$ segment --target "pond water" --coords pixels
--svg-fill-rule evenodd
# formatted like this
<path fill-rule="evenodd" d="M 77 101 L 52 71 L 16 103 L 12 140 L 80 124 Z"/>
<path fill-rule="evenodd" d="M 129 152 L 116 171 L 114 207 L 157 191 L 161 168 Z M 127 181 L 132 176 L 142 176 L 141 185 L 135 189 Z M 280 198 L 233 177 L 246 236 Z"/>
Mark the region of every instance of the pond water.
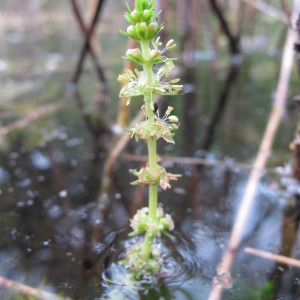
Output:
<path fill-rule="evenodd" d="M 126 25 L 121 18 L 124 8 L 110 2 L 105 5 L 99 28 L 99 55 L 109 86 L 105 93 L 95 74 L 93 63 L 87 58 L 77 93 L 69 83 L 82 45 L 82 36 L 73 16 L 68 2 L 33 1 L 28 7 L 23 7 L 16 1 L 3 1 L 1 9 L 1 43 L 6 46 L 0 49 L 1 102 L 0 107 L 0 276 L 73 299 L 105 299 L 117 289 L 118 293 L 114 299 L 207 299 L 218 264 L 226 248 L 235 217 L 266 123 L 272 103 L 272 94 L 276 86 L 284 26 L 262 18 L 254 29 L 241 41 L 244 49 L 240 65 L 231 65 L 225 42 L 220 38 L 220 48 L 214 48 L 203 37 L 194 54 L 193 68 L 180 68 L 186 93 L 173 99 L 161 99 L 159 105 L 162 111 L 171 101 L 181 121 L 174 147 L 159 142 L 159 152 L 176 158 L 161 162 L 171 172 L 184 174 L 169 191 L 159 191 L 159 200 L 165 211 L 174 218 L 177 241 L 169 247 L 171 252 L 179 255 L 181 260 L 175 273 L 158 282 L 146 291 L 132 288 L 114 263 L 106 275 L 126 283 L 119 285 L 103 284 L 104 269 L 113 253 L 121 250 L 128 238 L 128 221 L 138 208 L 146 204 L 147 190 L 129 185 L 133 179 L 127 170 L 142 166 L 146 146 L 131 140 L 115 162 L 109 188 L 104 190 L 106 182 L 102 175 L 105 159 L 112 149 L 119 98 L 119 85 L 115 78 L 122 71 L 123 63 L 120 57 L 125 53 L 126 41 L 117 31 Z M 254 204 L 249 214 L 241 246 L 236 255 L 231 275 L 225 274 L 216 279 L 225 287 L 224 299 L 296 299 L 300 294 L 300 273 L 296 268 L 246 254 L 243 249 L 250 247 L 299 258 L 299 242 L 296 223 L 297 202 L 294 196 L 298 191 L 298 186 L 292 180 L 293 155 L 288 146 L 292 140 L 298 117 L 296 109 L 287 109 L 283 122 L 277 136 L 267 170 L 258 187 Z M 32 299 L 24 296 L 18 298 L 10 289 L 0 286 L 1 299 Z M 298 79 L 294 71 L 290 88 L 290 99 L 297 95 Z M 132 117 L 139 111 L 140 103 L 135 102 L 131 113 Z M 227 90 L 228 96 L 223 104 L 222 96 Z M 232 83 L 228 88 L 228 79 L 233 77 Z M 194 158 L 190 162 L 182 157 Z"/>

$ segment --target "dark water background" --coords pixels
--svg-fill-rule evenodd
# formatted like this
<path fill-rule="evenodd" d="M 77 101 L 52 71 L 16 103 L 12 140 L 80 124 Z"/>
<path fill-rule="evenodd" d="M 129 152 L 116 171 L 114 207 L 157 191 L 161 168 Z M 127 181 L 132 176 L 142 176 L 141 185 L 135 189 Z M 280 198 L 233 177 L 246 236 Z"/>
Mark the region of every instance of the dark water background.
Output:
<path fill-rule="evenodd" d="M 68 1 L 37 1 L 32 2 L 4 1 L 0 2 L 0 78 L 1 82 L 0 119 L 0 275 L 16 281 L 76 299 L 98 299 L 104 294 L 101 284 L 104 259 L 94 251 L 94 243 L 104 243 L 106 237 L 123 228 L 125 233 L 120 235 L 119 240 L 127 239 L 128 220 L 138 208 L 146 204 L 147 193 L 146 189 L 129 186 L 131 179 L 127 169 L 140 167 L 141 163 L 122 156 L 118 157 L 112 175 L 112 185 L 107 193 L 99 194 L 103 181 L 101 177 L 103 165 L 112 144 L 119 101 L 118 94 L 120 87 L 116 79 L 124 65 L 120 57 L 126 52 L 127 41 L 117 31 L 126 26 L 122 18 L 124 6 L 108 0 L 102 14 L 95 45 L 108 82 L 108 91 L 104 94 L 96 75 L 91 60 L 87 58 L 79 86 L 79 91 L 76 95 L 69 83 L 77 61 L 82 38 Z M 191 242 L 184 252 L 184 259 L 192 264 L 196 261 L 200 268 L 190 268 L 192 276 L 178 287 L 158 286 L 144 299 L 207 299 L 216 268 L 225 249 L 237 209 L 250 171 L 237 164 L 251 165 L 257 151 L 268 117 L 280 64 L 280 56 L 286 26 L 256 12 L 255 24 L 244 30 L 241 40 L 242 55 L 233 58 L 241 64 L 232 64 L 227 50 L 226 39 L 220 34 L 217 47 L 210 41 L 217 24 L 204 3 L 200 21 L 201 30 L 193 57 L 193 66 L 179 64 L 186 93 L 173 99 L 163 99 L 160 104 L 161 110 L 171 103 L 181 121 L 175 147 L 159 143 L 160 154 L 206 159 L 211 165 L 207 166 L 183 163 L 180 159 L 176 162 L 164 162 L 170 171 L 184 175 L 168 192 L 159 192 L 159 200 L 166 211 L 172 215 L 179 236 L 183 236 Z M 288 106 L 267 167 L 273 171 L 267 172 L 259 186 L 254 205 L 245 230 L 245 237 L 232 269 L 232 288 L 226 290 L 224 299 L 272 299 L 268 292 L 275 293 L 278 299 L 294 299 L 299 293 L 300 276 L 297 269 L 245 254 L 242 248 L 249 246 L 299 258 L 299 241 L 293 216 L 296 212 L 295 191 L 299 188 L 291 183 L 292 153 L 289 149 L 297 123 L 298 112 L 291 100 L 297 95 L 299 83 L 295 69 L 291 81 Z M 145 146 L 131 140 L 122 153 L 138 155 L 145 154 Z M 180 39 L 172 11 L 166 11 L 169 33 Z M 7 289 L 0 287 L 1 299 L 18 299 Z M 142 103 L 133 101 L 132 117 L 138 112 Z M 85 1 L 79 1 L 86 17 L 90 17 Z M 14 128 L 9 125 L 25 118 L 26 122 Z M 204 16 L 209 13 L 211 18 L 209 22 Z M 32 112 L 42 115 L 36 119 Z M 228 95 L 222 100 L 227 87 Z M 52 111 L 43 113 L 45 107 Z M 171 0 L 170 7 L 176 7 Z"/>

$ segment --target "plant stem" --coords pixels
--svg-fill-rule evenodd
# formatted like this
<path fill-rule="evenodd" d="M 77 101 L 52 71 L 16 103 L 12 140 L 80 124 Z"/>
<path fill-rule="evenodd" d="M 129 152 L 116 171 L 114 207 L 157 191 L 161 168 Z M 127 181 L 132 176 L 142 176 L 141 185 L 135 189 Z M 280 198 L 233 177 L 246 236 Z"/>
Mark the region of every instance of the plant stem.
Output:
<path fill-rule="evenodd" d="M 152 221 L 155 222 L 157 221 L 157 214 L 158 192 L 158 185 L 149 186 L 149 198 L 148 202 L 149 212 L 149 216 Z M 157 171 L 157 143 L 155 138 L 151 138 L 147 141 L 148 149 L 148 156 L 150 172 L 156 175 Z M 153 236 L 150 235 L 148 230 L 145 236 L 141 254 L 144 260 L 149 259 L 151 252 L 151 248 L 153 241 Z M 151 108 L 151 105 L 153 101 L 151 94 L 146 94 L 144 97 L 146 117 L 150 125 L 154 122 L 155 115 Z M 153 73 L 151 64 L 145 63 L 143 66 L 144 73 L 145 73 L 147 85 L 152 85 L 153 81 Z M 143 56 L 146 62 L 150 57 L 149 42 L 141 42 L 141 48 Z"/>
<path fill-rule="evenodd" d="M 154 221 L 156 221 L 157 217 L 156 210 L 157 212 L 158 185 L 153 185 L 155 186 L 149 186 L 149 217 Z M 148 142 L 148 155 L 150 172 L 154 174 L 157 173 L 157 159 L 156 140 L 151 138 Z"/>

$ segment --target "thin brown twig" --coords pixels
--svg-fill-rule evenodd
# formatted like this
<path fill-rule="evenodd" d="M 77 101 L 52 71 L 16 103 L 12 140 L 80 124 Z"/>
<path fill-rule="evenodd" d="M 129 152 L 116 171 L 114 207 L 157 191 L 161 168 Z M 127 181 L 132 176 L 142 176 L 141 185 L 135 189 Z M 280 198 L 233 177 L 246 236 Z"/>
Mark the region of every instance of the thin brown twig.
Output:
<path fill-rule="evenodd" d="M 293 45 L 296 39 L 296 32 L 290 28 L 287 35 L 286 41 L 284 46 L 281 67 L 272 109 L 259 150 L 254 163 L 254 167 L 247 183 L 237 216 L 234 223 L 228 246 L 219 265 L 216 278 L 223 274 L 230 274 L 231 267 L 233 263 L 237 249 L 238 249 L 242 240 L 245 224 L 252 206 L 258 183 L 261 177 L 271 150 L 273 142 L 281 120 L 284 110 L 288 93 L 288 88 L 290 76 L 293 64 L 294 51 L 293 50 Z M 219 300 L 222 296 L 223 286 L 216 280 L 214 280 L 213 286 L 208 300 Z M 292 24 L 295 24 L 296 17 L 300 10 L 299 0 L 294 0 L 294 10 Z"/>
<path fill-rule="evenodd" d="M 213 11 L 218 19 L 219 23 L 220 23 L 221 29 L 228 39 L 229 45 L 230 54 L 235 55 L 240 53 L 239 36 L 240 35 L 233 34 L 233 33 L 230 28 L 228 23 L 224 16 L 224 13 L 219 5 L 216 0 L 210 0 L 209 2 Z"/>
<path fill-rule="evenodd" d="M 126 131 L 120 138 L 113 148 L 109 153 L 105 162 L 103 172 L 104 182 L 111 181 L 107 178 L 111 178 L 111 173 L 115 162 L 122 151 L 127 144 L 131 137 L 130 136 Z M 140 111 L 135 118 L 134 118 L 129 127 L 134 127 L 136 123 L 140 122 L 143 119 L 144 115 L 143 111 Z"/>
<path fill-rule="evenodd" d="M 183 157 L 171 156 L 161 156 L 159 157 L 161 161 L 166 161 L 172 163 L 188 164 L 193 165 L 202 165 L 214 167 L 218 166 L 223 167 L 230 169 L 240 169 L 249 171 L 253 169 L 253 166 L 236 162 L 217 160 L 209 160 L 202 158 Z M 131 161 L 142 162 L 147 161 L 148 157 L 145 155 L 136 155 L 124 153 L 122 156 L 123 159 Z"/>
<path fill-rule="evenodd" d="M 56 103 L 42 106 L 36 108 L 32 111 L 28 113 L 25 117 L 0 128 L 0 137 L 4 136 L 8 134 L 17 129 L 20 129 L 26 126 L 30 123 L 44 116 L 52 113 L 61 107 L 63 103 L 59 102 Z"/>
<path fill-rule="evenodd" d="M 210 167 L 222 167 L 228 169 L 239 171 L 251 171 L 255 168 L 253 165 L 237 162 L 229 160 L 228 161 L 224 160 L 211 160 L 203 158 L 193 157 L 170 156 L 164 155 L 159 157 L 160 161 L 165 162 L 182 164 L 193 165 L 202 165 Z M 148 160 L 148 156 L 144 155 L 136 155 L 125 153 L 122 155 L 122 159 L 135 162 L 145 162 Z M 277 167 L 273 168 L 269 168 L 265 167 L 264 172 L 268 174 L 278 174 Z"/>
<path fill-rule="evenodd" d="M 94 16 L 93 16 L 91 24 L 88 31 L 85 36 L 85 40 L 81 50 L 80 53 L 79 59 L 75 70 L 71 80 L 72 83 L 77 84 L 82 71 L 84 59 L 88 49 L 89 49 L 90 41 L 96 25 L 98 21 L 100 13 L 101 13 L 102 7 L 105 1 L 106 0 L 99 0 Z"/>
<path fill-rule="evenodd" d="M 107 84 L 103 69 L 99 62 L 95 51 L 93 47 L 92 46 L 90 39 L 88 39 L 87 42 L 87 50 L 90 54 L 93 60 L 96 70 L 98 76 L 100 80 L 106 89 Z M 78 6 L 76 0 L 71 0 L 71 2 L 74 13 L 75 16 L 78 21 L 80 27 L 83 34 L 87 36 L 89 34 L 89 30 L 85 24 L 82 18 L 79 7 Z"/>
<path fill-rule="evenodd" d="M 256 249 L 254 248 L 248 247 L 244 249 L 244 251 L 245 253 L 257 256 L 274 261 L 278 263 L 284 264 L 298 268 L 300 268 L 300 260 L 299 260 L 281 255 L 280 255 L 265 251 Z"/>
<path fill-rule="evenodd" d="M 2 286 L 8 289 L 13 290 L 20 294 L 28 296 L 33 297 L 38 300 L 54 300 L 71 299 L 69 298 L 63 298 L 56 295 L 52 293 L 47 292 L 40 289 L 34 288 L 30 286 L 14 281 L 11 280 L 0 276 L 0 286 Z"/>
<path fill-rule="evenodd" d="M 268 4 L 263 1 L 259 0 L 243 0 L 243 1 L 252 6 L 258 10 L 271 17 L 275 19 L 284 23 L 285 24 L 289 24 L 289 20 L 286 14 L 283 12 Z"/>

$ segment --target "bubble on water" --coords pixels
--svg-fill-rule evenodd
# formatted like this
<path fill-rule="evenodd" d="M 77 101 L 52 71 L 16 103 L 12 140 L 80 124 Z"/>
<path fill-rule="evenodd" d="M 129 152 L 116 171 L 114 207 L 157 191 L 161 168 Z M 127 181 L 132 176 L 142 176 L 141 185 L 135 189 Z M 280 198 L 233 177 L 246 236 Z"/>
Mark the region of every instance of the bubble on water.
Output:
<path fill-rule="evenodd" d="M 46 241 L 45 241 L 41 244 L 46 247 L 50 246 L 50 242 L 52 241 L 48 240 Z"/>
<path fill-rule="evenodd" d="M 0 183 L 2 183 L 10 179 L 8 178 L 10 177 L 9 174 L 4 168 L 0 167 Z"/>
<path fill-rule="evenodd" d="M 183 188 L 174 188 L 174 192 L 179 195 L 186 195 L 186 190 Z"/>
<path fill-rule="evenodd" d="M 14 192 L 14 188 L 13 187 L 9 187 L 7 190 L 8 193 L 13 193 Z"/>
<path fill-rule="evenodd" d="M 55 219 L 61 216 L 62 212 L 61 206 L 60 208 L 58 205 L 54 205 L 50 207 L 47 212 L 49 218 Z"/>
<path fill-rule="evenodd" d="M 71 159 L 70 163 L 72 167 L 73 166 L 74 167 L 78 165 L 78 161 L 75 159 Z"/>
<path fill-rule="evenodd" d="M 37 179 L 38 179 L 38 182 L 44 182 L 45 180 L 45 176 L 41 175 L 39 175 Z"/>
<path fill-rule="evenodd" d="M 42 170 L 46 170 L 50 168 L 51 162 L 49 158 L 45 155 L 39 151 L 34 151 L 31 155 L 31 159 L 32 163 L 36 168 Z"/>
<path fill-rule="evenodd" d="M 112 124 L 114 125 L 110 126 L 110 130 L 116 135 L 121 135 L 124 131 L 124 130 L 121 126 L 117 124 Z"/>
<path fill-rule="evenodd" d="M 16 206 L 19 208 L 21 208 L 25 206 L 25 203 L 22 201 L 20 201 L 16 203 Z"/>
<path fill-rule="evenodd" d="M 121 194 L 120 193 L 116 193 L 114 197 L 116 198 L 114 199 L 120 199 L 121 198 Z"/>
<path fill-rule="evenodd" d="M 16 228 L 12 228 L 10 232 L 10 235 L 12 239 L 16 239 L 19 234 Z"/>
<path fill-rule="evenodd" d="M 83 243 L 85 237 L 85 233 L 83 229 L 79 227 L 73 227 L 71 230 L 71 245 L 74 246 L 81 246 Z"/>
<path fill-rule="evenodd" d="M 32 181 L 31 180 L 30 178 L 24 178 L 23 180 L 19 181 L 16 185 L 19 187 L 26 187 L 30 185 Z"/>
<path fill-rule="evenodd" d="M 101 220 L 99 219 L 97 219 L 93 222 L 97 225 L 101 224 Z"/>
<path fill-rule="evenodd" d="M 0 70 L 1 72 L 7 69 L 8 65 L 6 61 L 0 59 Z"/>
<path fill-rule="evenodd" d="M 74 147 L 79 145 L 82 144 L 83 140 L 82 138 L 74 138 L 67 140 L 65 143 L 66 146 L 69 147 Z"/>
<path fill-rule="evenodd" d="M 30 197 L 34 197 L 35 194 L 34 193 L 32 190 L 27 190 L 26 193 L 27 196 Z"/>
<path fill-rule="evenodd" d="M 31 206 L 35 203 L 34 202 L 31 198 L 30 200 L 27 200 L 26 203 L 27 206 Z"/>
<path fill-rule="evenodd" d="M 67 190 L 62 190 L 58 193 L 59 197 L 63 198 L 67 196 L 68 194 Z"/>

